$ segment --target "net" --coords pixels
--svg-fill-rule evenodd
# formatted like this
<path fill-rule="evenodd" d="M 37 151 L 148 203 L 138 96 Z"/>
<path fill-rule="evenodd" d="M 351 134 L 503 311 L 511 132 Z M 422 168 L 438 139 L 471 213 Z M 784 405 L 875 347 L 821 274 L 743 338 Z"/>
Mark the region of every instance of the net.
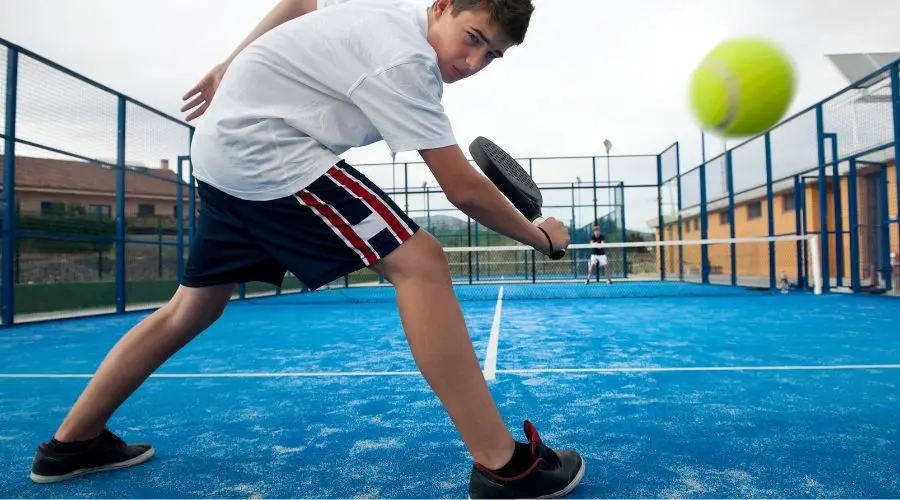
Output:
<path fill-rule="evenodd" d="M 571 245 L 563 259 L 553 260 L 527 246 L 448 247 L 444 249 L 458 298 L 463 301 L 496 299 L 502 286 L 504 300 L 578 299 L 583 298 L 638 298 L 694 296 L 728 296 L 744 294 L 821 293 L 821 284 L 818 236 L 789 235 L 772 237 L 668 241 L 615 242 L 602 245 L 603 257 L 597 256 L 591 244 Z M 280 293 L 278 300 L 266 298 L 259 304 L 293 303 L 383 302 L 395 300 L 393 287 L 371 270 L 362 270 L 314 292 Z M 595 265 L 589 277 L 588 272 L 592 260 L 599 263 L 605 257 L 607 270 Z M 251 296 L 250 300 L 257 301 L 262 295 Z"/>

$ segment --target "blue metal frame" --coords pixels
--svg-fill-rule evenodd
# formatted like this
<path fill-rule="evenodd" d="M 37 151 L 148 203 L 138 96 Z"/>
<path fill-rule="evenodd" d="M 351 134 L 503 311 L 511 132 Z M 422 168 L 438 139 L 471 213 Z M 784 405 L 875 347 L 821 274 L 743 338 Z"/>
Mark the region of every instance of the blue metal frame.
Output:
<path fill-rule="evenodd" d="M 596 162 L 596 155 L 591 158 L 592 162 L 592 179 L 593 201 L 593 223 L 596 224 L 598 223 L 597 199 L 597 185 Z M 531 162 L 529 159 L 529 172 L 531 172 Z"/>
<path fill-rule="evenodd" d="M 661 242 L 665 241 L 665 233 L 664 218 L 662 208 L 662 154 L 657 155 L 657 187 L 658 225 L 659 241 Z M 666 274 L 665 268 L 666 264 L 665 253 L 666 255 L 665 246 L 660 246 L 659 250 L 660 268 L 660 280 L 665 280 Z M 595 211 L 596 209 L 596 199 L 595 201 Z"/>
<path fill-rule="evenodd" d="M 830 288 L 830 280 L 829 237 L 827 216 L 828 211 L 826 166 L 824 144 L 824 117 L 823 107 L 820 102 L 816 107 L 817 138 L 818 172 L 818 187 L 817 185 L 819 204 L 820 242 L 821 251 L 820 255 L 822 270 L 821 268 L 822 283 L 822 293 L 827 293 Z"/>
<path fill-rule="evenodd" d="M 855 157 L 849 159 L 848 190 L 848 196 L 850 243 L 850 260 L 851 264 L 850 269 L 851 288 L 855 293 L 860 290 L 859 246 L 859 233 L 857 177 L 857 161 Z"/>
<path fill-rule="evenodd" d="M 808 235 L 808 218 L 807 207 L 807 190 L 806 179 L 800 176 L 800 180 L 802 192 L 802 210 L 803 210 L 801 219 L 802 223 L 802 233 L 804 236 Z M 803 270 L 802 274 L 804 278 L 804 286 L 806 287 L 810 285 L 809 278 L 810 274 L 809 269 L 810 260 L 806 257 L 809 255 L 809 245 L 808 240 L 803 239 L 803 245 L 802 260 Z"/>
<path fill-rule="evenodd" d="M 15 246 L 17 237 L 16 230 L 15 181 L 15 149 L 18 67 L 18 52 L 13 48 L 9 48 L 7 58 L 5 105 L 5 130 L 3 168 L 3 204 L 2 227 L 3 238 L 2 243 L 2 322 L 5 327 L 14 323 L 15 284 L 13 279 L 15 275 Z"/>
<path fill-rule="evenodd" d="M 889 221 L 890 217 L 889 213 L 887 165 L 881 163 L 879 174 L 879 187 L 882 202 L 880 205 L 881 221 L 880 228 L 882 233 L 881 242 L 881 252 L 882 260 L 881 264 L 883 276 L 885 280 L 885 290 L 891 291 L 892 287 L 892 271 L 890 261 L 890 225 Z"/>
<path fill-rule="evenodd" d="M 833 203 L 835 245 L 836 287 L 843 287 L 843 269 L 844 265 L 843 258 L 843 220 L 842 205 L 841 184 L 839 168 L 839 159 L 837 134 L 833 133 L 824 133 L 824 139 L 830 140 L 831 148 L 832 181 Z"/>
<path fill-rule="evenodd" d="M 624 190 L 624 182 L 620 182 L 618 191 L 623 196 L 618 205 L 620 208 L 621 215 L 620 219 L 622 224 L 622 241 L 627 243 L 627 231 L 625 213 Z M 628 270 L 627 247 L 622 247 L 623 271 L 623 277 L 628 278 Z"/>
<path fill-rule="evenodd" d="M 700 187 L 700 221 L 701 239 L 704 240 L 708 239 L 708 222 L 707 199 L 706 172 L 706 164 L 704 163 L 699 167 Z M 707 245 L 701 245 L 701 282 L 708 285 L 710 277 L 710 269 L 708 251 Z"/>
<path fill-rule="evenodd" d="M 728 207 L 729 219 L 729 230 L 730 238 L 734 239 L 736 237 L 735 218 L 735 205 L 734 196 L 732 150 L 726 151 L 726 167 L 727 185 L 729 208 Z M 736 286 L 737 284 L 736 255 L 736 245 L 733 241 L 730 246 L 731 285 Z"/>
<path fill-rule="evenodd" d="M 766 133 L 764 137 L 765 157 L 766 182 L 767 214 L 768 236 L 772 238 L 775 234 L 774 223 L 773 180 L 771 146 L 771 138 L 770 133 Z M 775 241 L 769 241 L 768 245 L 769 265 L 769 285 L 771 289 L 775 289 L 776 283 Z"/>
<path fill-rule="evenodd" d="M 898 226 L 898 249 L 900 249 L 900 61 L 895 61 L 891 66 L 890 71 L 891 81 L 892 109 L 894 140 L 893 146 L 894 154 L 895 191 L 897 198 L 897 213 L 895 219 Z"/>
<path fill-rule="evenodd" d="M 125 246 L 125 228 L 126 216 L 125 212 L 126 166 L 125 148 L 126 144 L 126 100 L 125 96 L 118 96 L 118 105 L 116 184 L 116 278 L 116 311 L 120 313 L 126 311 L 126 270 L 125 261 L 126 257 Z"/>
<path fill-rule="evenodd" d="M 183 187 L 183 177 L 184 169 L 183 165 L 186 157 L 180 155 L 177 160 L 177 182 L 176 187 L 177 191 L 176 206 L 176 224 L 177 230 L 176 241 L 177 245 L 176 252 L 176 256 L 177 278 L 180 283 L 182 279 L 184 270 L 184 228 Z"/>
<path fill-rule="evenodd" d="M 796 232 L 797 235 L 805 235 L 802 219 L 805 213 L 802 203 L 804 192 L 802 191 L 803 187 L 799 175 L 794 175 L 794 201 Z M 796 255 L 798 286 L 805 288 L 806 284 L 804 280 L 803 259 L 805 254 L 804 242 L 799 239 L 796 243 Z"/>
<path fill-rule="evenodd" d="M 678 230 L 678 241 L 683 240 L 682 217 L 682 191 L 680 165 L 680 150 L 679 145 L 676 141 L 675 145 L 676 163 L 676 187 L 677 191 L 676 195 Z M 683 246 L 679 244 L 678 251 L 679 280 L 684 281 L 684 269 Z"/>

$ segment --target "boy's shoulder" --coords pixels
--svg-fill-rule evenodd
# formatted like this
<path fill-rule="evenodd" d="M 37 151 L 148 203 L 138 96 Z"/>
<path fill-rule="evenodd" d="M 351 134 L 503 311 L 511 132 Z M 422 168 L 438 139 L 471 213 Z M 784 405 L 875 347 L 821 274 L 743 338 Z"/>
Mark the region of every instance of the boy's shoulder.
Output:
<path fill-rule="evenodd" d="M 433 49 L 428 41 L 428 26 L 427 7 L 431 5 L 420 0 L 317 0 L 317 10 L 294 20 L 291 26 L 281 27 L 288 36 L 311 50 L 325 49 L 328 53 L 341 52 L 351 59 L 358 57 L 362 64 L 387 67 L 410 60 L 433 59 Z"/>

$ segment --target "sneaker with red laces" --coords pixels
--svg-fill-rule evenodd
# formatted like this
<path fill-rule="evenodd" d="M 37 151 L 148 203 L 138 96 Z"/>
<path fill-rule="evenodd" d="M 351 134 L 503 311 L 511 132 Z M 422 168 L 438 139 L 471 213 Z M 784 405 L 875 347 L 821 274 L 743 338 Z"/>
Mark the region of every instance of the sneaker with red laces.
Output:
<path fill-rule="evenodd" d="M 553 450 L 543 443 L 535 427 L 527 419 L 524 424 L 525 434 L 531 446 L 533 464 L 525 472 L 514 477 L 502 477 L 477 462 L 473 467 L 470 479 L 469 499 L 494 498 L 561 498 L 575 489 L 583 478 L 585 467 L 582 457 L 575 450 Z"/>

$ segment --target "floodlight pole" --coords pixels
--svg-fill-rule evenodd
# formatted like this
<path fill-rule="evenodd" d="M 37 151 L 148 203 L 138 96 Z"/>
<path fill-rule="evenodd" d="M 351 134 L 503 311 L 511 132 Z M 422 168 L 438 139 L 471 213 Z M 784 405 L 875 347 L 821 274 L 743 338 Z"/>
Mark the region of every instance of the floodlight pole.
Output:
<path fill-rule="evenodd" d="M 607 163 L 607 168 L 608 180 L 607 184 L 608 198 L 608 210 L 612 210 L 611 192 L 610 188 L 611 184 L 610 153 L 612 146 L 612 142 L 608 139 L 604 139 L 604 146 L 606 151 Z"/>
<path fill-rule="evenodd" d="M 397 153 L 395 151 L 391 151 L 390 153 L 392 164 L 392 195 L 396 194 L 396 156 Z"/>

